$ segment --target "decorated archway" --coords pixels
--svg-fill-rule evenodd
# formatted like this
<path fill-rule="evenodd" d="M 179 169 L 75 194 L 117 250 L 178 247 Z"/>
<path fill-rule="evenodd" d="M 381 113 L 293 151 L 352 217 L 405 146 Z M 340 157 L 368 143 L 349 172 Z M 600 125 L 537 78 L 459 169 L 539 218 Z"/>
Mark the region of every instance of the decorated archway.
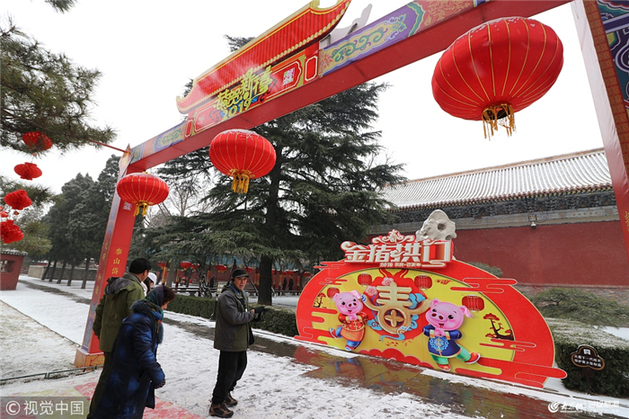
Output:
<path fill-rule="evenodd" d="M 121 161 L 120 177 L 140 172 L 208 145 L 220 133 L 230 129 L 248 129 L 284 115 L 443 50 L 465 32 L 485 22 L 508 16 L 530 17 L 571 1 L 567 0 L 462 0 L 454 3 L 431 0 L 417 0 L 325 46 L 319 41 L 330 33 L 341 19 L 351 0 L 340 0 L 331 8 L 321 9 L 315 0 L 197 78 L 190 95 L 178 99 L 177 106 L 186 117 L 184 122 L 127 151 Z M 627 9 L 613 0 L 575 0 L 573 5 L 590 80 L 594 88 L 596 105 L 627 249 L 629 254 L 629 121 L 626 105 L 629 101 L 620 85 L 627 83 L 627 73 L 616 67 L 614 57 L 625 44 L 621 33 L 620 19 L 609 19 L 629 13 Z M 122 274 L 126 265 L 134 221 L 134 207 L 115 194 L 102 251 L 83 342 L 76 355 L 75 366 L 95 365 L 102 362 L 97 340 L 92 332 L 95 309 L 103 293 L 106 278 Z"/>

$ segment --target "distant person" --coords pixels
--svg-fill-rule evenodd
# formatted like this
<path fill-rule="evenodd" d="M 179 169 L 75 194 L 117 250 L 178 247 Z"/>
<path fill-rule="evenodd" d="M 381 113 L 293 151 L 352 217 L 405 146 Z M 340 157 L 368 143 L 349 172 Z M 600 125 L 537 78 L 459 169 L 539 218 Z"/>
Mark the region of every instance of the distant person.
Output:
<path fill-rule="evenodd" d="M 169 302 L 175 299 L 175 292 L 167 286 L 160 285 L 151 290 L 145 299 L 135 302 L 131 307 L 133 313 L 124 319 L 114 345 L 111 371 L 98 406 L 92 415 L 93 419 L 138 419 L 142 418 L 145 407 L 155 408 L 155 397 L 154 390 L 165 385 L 165 375 L 156 358 L 157 346 L 163 339 L 163 329 L 162 322 L 164 314 L 163 310 L 167 308 Z"/>
<path fill-rule="evenodd" d="M 282 290 L 286 290 L 287 284 L 287 280 L 285 277 L 283 280 L 282 286 Z"/>
<path fill-rule="evenodd" d="M 250 322 L 259 317 L 265 308 L 261 306 L 249 311 L 247 294 L 243 292 L 249 278 L 247 272 L 243 269 L 237 269 L 232 272 L 230 280 L 217 298 L 216 307 L 216 319 L 214 348 L 220 350 L 217 381 L 213 393 L 209 415 L 224 418 L 231 418 L 234 412 L 228 408 L 237 405 L 237 400 L 233 398 L 231 394 L 237 383 L 242 377 L 247 365 L 247 355 L 246 351 L 249 345 L 253 344 L 254 340 Z"/>
<path fill-rule="evenodd" d="M 157 276 L 154 272 L 150 272 L 147 278 L 143 281 L 142 285 L 144 290 L 146 294 L 157 285 Z"/>
<path fill-rule="evenodd" d="M 288 283 L 288 290 L 293 290 L 293 280 L 291 277 Z"/>
<path fill-rule="evenodd" d="M 132 313 L 131 307 L 133 303 L 144 298 L 146 294 L 141 285 L 148 276 L 152 267 L 148 259 L 140 258 L 132 261 L 127 272 L 121 277 L 110 277 L 103 295 L 97 307 L 93 327 L 93 332 L 99 339 L 99 348 L 104 354 L 104 365 L 90 404 L 90 411 L 87 418 L 91 419 L 98 404 L 111 370 L 112 360 L 112 349 L 123 319 Z"/>

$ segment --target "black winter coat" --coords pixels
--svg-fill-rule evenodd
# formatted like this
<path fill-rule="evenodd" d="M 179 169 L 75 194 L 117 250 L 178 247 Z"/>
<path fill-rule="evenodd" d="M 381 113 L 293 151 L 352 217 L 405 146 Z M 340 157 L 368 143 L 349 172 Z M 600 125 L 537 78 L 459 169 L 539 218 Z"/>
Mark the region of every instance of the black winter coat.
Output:
<path fill-rule="evenodd" d="M 157 345 L 161 340 L 161 322 L 163 315 L 159 307 L 142 299 L 131 306 L 133 313 L 124 319 L 114 345 L 112 369 L 94 418 L 99 419 L 138 419 L 142 418 L 145 406 L 155 408 L 154 387 L 164 381 L 165 375 L 156 358 Z"/>

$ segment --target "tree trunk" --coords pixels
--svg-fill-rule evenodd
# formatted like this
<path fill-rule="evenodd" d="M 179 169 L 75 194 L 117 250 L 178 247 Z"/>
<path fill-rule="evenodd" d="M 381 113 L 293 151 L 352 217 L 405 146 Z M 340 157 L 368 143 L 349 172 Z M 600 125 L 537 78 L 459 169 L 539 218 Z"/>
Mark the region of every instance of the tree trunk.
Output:
<path fill-rule="evenodd" d="M 63 277 L 66 268 L 67 262 L 64 260 L 61 271 L 60 275 L 57 281 L 57 284 L 61 284 Z"/>
<path fill-rule="evenodd" d="M 89 271 L 89 267 L 90 257 L 86 258 L 85 267 L 81 289 L 85 289 L 86 288 L 86 284 Z"/>
<path fill-rule="evenodd" d="M 71 268 L 68 281 L 67 284 L 67 286 L 70 286 L 72 281 L 75 267 L 74 263 L 73 265 L 72 263 Z"/>
<path fill-rule="evenodd" d="M 178 262 L 174 260 L 172 261 L 171 261 L 169 265 L 168 272 L 166 280 L 166 286 L 171 287 L 176 278 L 178 267 Z"/>
<path fill-rule="evenodd" d="M 55 260 L 52 268 L 49 280 L 49 282 L 52 282 L 54 278 L 55 273 L 57 264 L 57 260 Z"/>
<path fill-rule="evenodd" d="M 43 275 L 42 274 L 41 280 L 45 280 L 49 272 L 52 263 L 53 262 L 49 260 L 47 264 L 46 268 Z"/>
<path fill-rule="evenodd" d="M 260 269 L 259 294 L 258 302 L 259 304 L 271 306 L 272 304 L 272 268 L 273 260 L 269 257 L 265 256 L 261 258 L 260 265 Z"/>

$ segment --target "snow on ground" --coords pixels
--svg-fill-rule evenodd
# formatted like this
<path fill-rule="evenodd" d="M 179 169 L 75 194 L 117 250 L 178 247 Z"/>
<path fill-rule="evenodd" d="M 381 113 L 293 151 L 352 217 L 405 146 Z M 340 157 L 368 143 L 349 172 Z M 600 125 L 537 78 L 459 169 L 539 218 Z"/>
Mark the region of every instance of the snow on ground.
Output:
<path fill-rule="evenodd" d="M 249 364 L 243 379 L 236 389 L 235 396 L 240 400 L 237 416 L 243 418 L 312 418 L 360 416 L 373 418 L 408 417 L 408 412 L 413 412 L 416 417 L 433 418 L 454 418 L 465 417 L 458 414 L 445 412 L 441 403 L 430 403 L 413 395 L 402 393 L 387 394 L 363 387 L 342 385 L 337 381 L 309 377 L 305 374 L 318 367 L 297 362 L 292 358 L 255 351 L 248 351 Z M 0 378 L 5 378 L 71 368 L 76 350 L 82 340 L 89 308 L 93 282 L 84 290 L 80 290 L 80 282 L 70 287 L 22 276 L 15 291 L 0 292 L 0 351 L 3 361 L 0 370 Z M 206 319 L 166 312 L 164 343 L 159 347 L 158 359 L 167 374 L 167 385 L 156 394 L 161 399 L 176 404 L 199 416 L 206 417 L 212 390 L 215 382 L 218 357 L 212 341 L 214 323 Z M 427 369 L 422 373 L 452 382 L 487 388 L 503 393 L 520 394 L 558 404 L 571 400 L 614 403 L 612 414 L 629 418 L 629 401 L 597 396 L 593 397 L 568 391 L 562 386 L 560 380 L 548 380 L 546 392 L 493 381 L 476 379 Z M 66 387 L 96 382 L 99 372 L 92 372 L 55 380 L 16 380 L 0 386 L 0 392 L 3 396 L 36 392 L 45 387 L 47 391 L 62 391 Z M 307 344 L 294 339 L 264 331 L 255 330 L 256 335 L 286 344 L 308 346 L 340 356 L 357 356 L 323 346 Z M 296 306 L 297 296 L 276 297 L 273 301 L 289 307 L 292 301 Z M 63 292 L 55 294 L 38 290 L 42 285 Z"/>

